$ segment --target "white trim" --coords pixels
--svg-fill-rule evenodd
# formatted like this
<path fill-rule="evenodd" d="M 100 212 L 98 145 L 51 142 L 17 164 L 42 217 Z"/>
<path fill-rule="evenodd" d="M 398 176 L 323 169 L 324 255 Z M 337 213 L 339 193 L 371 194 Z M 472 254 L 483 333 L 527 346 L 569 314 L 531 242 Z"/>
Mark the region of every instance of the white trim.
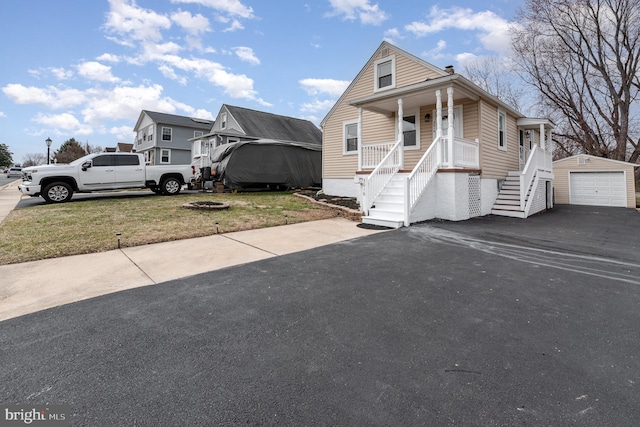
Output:
<path fill-rule="evenodd" d="M 395 54 L 379 59 L 374 62 L 374 92 L 378 92 L 396 88 L 396 61 Z M 378 88 L 378 69 L 380 64 L 386 63 L 387 62 L 391 62 L 391 84 L 382 88 Z"/>
<path fill-rule="evenodd" d="M 497 111 L 498 115 L 498 124 L 497 122 L 498 131 L 497 148 L 503 151 L 507 151 L 508 144 L 508 140 L 507 135 L 508 134 L 507 127 L 507 115 L 505 111 L 499 108 Z M 500 126 L 500 118 L 503 117 L 503 123 L 504 129 L 502 129 L 503 135 L 503 145 L 500 144 L 500 135 L 501 131 Z"/>
<path fill-rule="evenodd" d="M 221 130 L 227 130 L 228 118 L 227 112 L 222 112 L 220 116 L 220 120 L 221 124 L 220 127 Z"/>
<path fill-rule="evenodd" d="M 421 145 L 420 144 L 420 131 L 421 133 L 420 124 L 421 124 L 419 108 L 417 109 L 411 109 L 407 111 L 403 112 L 403 120 L 405 116 L 406 117 L 413 116 L 415 117 L 416 135 L 416 145 L 412 146 L 408 146 L 404 145 L 404 150 L 419 150 Z M 395 121 L 395 134 L 399 136 L 398 125 L 398 121 Z"/>
<path fill-rule="evenodd" d="M 172 128 L 170 127 L 162 126 L 161 133 L 161 137 L 160 141 L 163 142 L 172 142 L 172 133 L 173 135 Z M 164 135 L 164 130 L 167 129 L 170 131 L 169 135 L 170 139 L 164 139 L 165 133 Z"/>
<path fill-rule="evenodd" d="M 342 127 L 343 133 L 342 141 L 343 155 L 357 155 L 359 150 L 357 149 L 362 145 L 360 140 L 357 141 L 357 146 L 356 150 L 347 151 L 347 136 L 346 129 L 347 125 L 356 125 L 356 135 L 359 135 L 359 129 L 358 120 L 353 120 L 343 121 Z"/>
<path fill-rule="evenodd" d="M 171 164 L 171 149 L 161 148 L 160 151 L 160 164 Z M 164 155 L 163 154 L 166 150 L 167 154 L 168 161 L 164 162 L 163 159 Z"/>
<path fill-rule="evenodd" d="M 628 162 L 617 160 L 601 157 L 591 155 L 587 154 L 578 154 L 572 156 L 556 160 L 552 163 L 558 163 L 574 159 L 579 156 L 583 156 L 587 158 L 602 160 L 623 165 L 636 167 L 640 167 L 640 164 L 636 164 Z"/>

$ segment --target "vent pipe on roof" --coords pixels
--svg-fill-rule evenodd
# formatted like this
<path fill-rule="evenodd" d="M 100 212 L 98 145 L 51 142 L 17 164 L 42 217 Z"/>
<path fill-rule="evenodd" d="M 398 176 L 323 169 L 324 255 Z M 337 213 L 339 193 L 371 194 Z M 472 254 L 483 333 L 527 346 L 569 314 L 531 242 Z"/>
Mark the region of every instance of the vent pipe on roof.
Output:
<path fill-rule="evenodd" d="M 449 65 L 444 68 L 444 70 L 449 74 L 454 74 L 455 72 L 454 67 L 453 65 Z"/>

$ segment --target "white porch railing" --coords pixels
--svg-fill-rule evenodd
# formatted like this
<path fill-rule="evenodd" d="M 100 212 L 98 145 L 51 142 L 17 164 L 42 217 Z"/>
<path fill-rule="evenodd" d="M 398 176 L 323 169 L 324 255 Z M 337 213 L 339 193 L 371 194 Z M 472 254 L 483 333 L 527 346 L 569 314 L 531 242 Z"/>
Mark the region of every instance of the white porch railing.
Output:
<path fill-rule="evenodd" d="M 364 185 L 364 192 L 362 200 L 362 207 L 365 214 L 367 215 L 376 198 L 382 191 L 396 173 L 400 170 L 403 160 L 401 146 L 403 142 L 400 140 L 395 143 L 391 149 L 382 160 L 368 176 L 365 180 Z"/>
<path fill-rule="evenodd" d="M 524 168 L 520 175 L 520 206 L 522 211 L 525 211 L 526 203 L 526 196 L 529 189 L 538 174 L 539 171 L 552 172 L 552 157 L 550 153 L 542 149 L 538 146 L 534 145 Z"/>
<path fill-rule="evenodd" d="M 451 167 L 456 167 L 479 168 L 479 147 L 478 140 L 474 141 L 467 140 L 458 137 L 454 137 L 453 153 L 454 157 L 452 164 L 449 164 L 448 157 L 449 150 L 448 149 L 448 136 L 441 136 L 442 148 L 442 157 L 441 162 Z"/>
<path fill-rule="evenodd" d="M 405 193 L 404 222 L 405 226 L 409 226 L 410 222 L 409 218 L 411 212 L 415 205 L 442 163 L 438 158 L 438 153 L 442 152 L 443 145 L 442 138 L 437 137 L 419 161 L 405 181 Z"/>
<path fill-rule="evenodd" d="M 384 158 L 394 146 L 395 142 L 383 142 L 385 143 L 367 144 L 368 145 L 363 144 L 361 148 L 361 162 L 360 169 L 372 169 L 381 163 Z"/>

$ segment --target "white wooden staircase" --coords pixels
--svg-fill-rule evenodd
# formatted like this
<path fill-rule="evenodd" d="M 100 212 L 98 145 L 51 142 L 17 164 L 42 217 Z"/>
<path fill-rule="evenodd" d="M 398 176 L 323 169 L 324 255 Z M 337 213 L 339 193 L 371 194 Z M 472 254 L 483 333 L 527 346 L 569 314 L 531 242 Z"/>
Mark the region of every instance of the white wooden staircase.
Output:
<path fill-rule="evenodd" d="M 495 215 L 523 218 L 526 217 L 525 212 L 521 207 L 520 177 L 521 173 L 518 171 L 510 171 L 508 174 L 504 182 L 493 207 L 491 213 Z M 525 197 L 525 202 L 529 198 L 531 191 L 531 186 L 527 191 Z"/>
<path fill-rule="evenodd" d="M 362 223 L 395 228 L 399 228 L 403 226 L 404 222 L 404 181 L 407 174 L 396 174 L 388 183 L 380 194 L 375 200 L 374 204 L 369 210 L 368 215 L 362 218 Z"/>

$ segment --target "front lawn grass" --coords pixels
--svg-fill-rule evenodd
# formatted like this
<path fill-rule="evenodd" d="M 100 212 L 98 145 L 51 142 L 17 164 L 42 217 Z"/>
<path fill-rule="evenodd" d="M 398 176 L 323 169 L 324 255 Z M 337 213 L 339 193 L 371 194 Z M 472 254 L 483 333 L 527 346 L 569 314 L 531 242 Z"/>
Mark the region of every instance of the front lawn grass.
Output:
<path fill-rule="evenodd" d="M 121 233 L 121 247 L 127 247 L 211 235 L 217 232 L 223 233 L 309 221 L 334 217 L 336 212 L 310 203 L 287 192 L 260 192 L 262 193 L 214 194 L 209 193 L 183 194 L 169 197 L 157 196 L 130 197 L 73 201 L 68 203 L 36 206 L 12 211 L 0 226 L 0 265 L 64 256 L 105 251 L 117 248 L 116 233 Z M 184 209 L 183 204 L 197 201 L 229 202 L 230 210 L 209 211 Z"/>

